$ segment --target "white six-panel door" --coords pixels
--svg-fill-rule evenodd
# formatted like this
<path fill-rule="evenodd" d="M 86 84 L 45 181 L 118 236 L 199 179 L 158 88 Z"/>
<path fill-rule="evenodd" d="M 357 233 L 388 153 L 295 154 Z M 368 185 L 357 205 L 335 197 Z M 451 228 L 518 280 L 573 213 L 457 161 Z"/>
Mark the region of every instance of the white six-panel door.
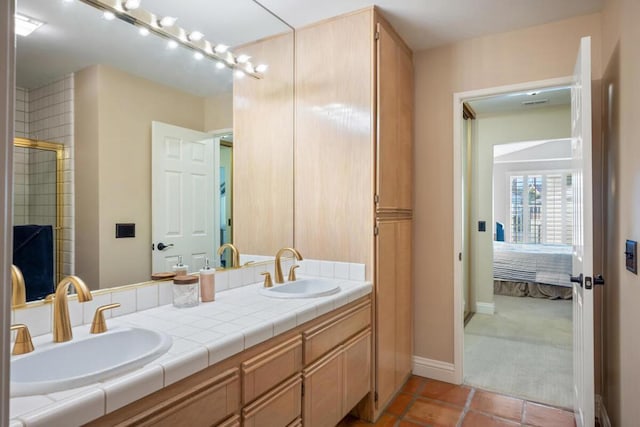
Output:
<path fill-rule="evenodd" d="M 593 241 L 592 232 L 593 227 L 592 208 L 591 97 L 591 72 L 590 37 L 582 38 L 574 71 L 574 83 L 572 89 L 572 153 L 573 171 L 572 175 L 574 224 L 573 259 L 573 277 L 583 276 L 582 284 L 573 282 L 573 324 L 574 408 L 577 427 L 590 427 L 594 425 L 594 342 L 593 319 Z"/>
<path fill-rule="evenodd" d="M 206 258 L 210 259 L 211 265 L 215 265 L 216 260 L 214 256 L 219 245 L 219 234 L 215 224 L 219 223 L 219 212 L 214 195 L 218 188 L 219 177 L 217 172 L 213 137 L 208 134 L 159 122 L 152 122 L 152 236 L 153 240 L 152 263 L 153 272 L 171 271 L 172 266 L 176 264 L 179 255 L 183 257 L 183 262 L 189 266 L 189 272 L 198 271 L 204 264 Z M 159 251 L 159 244 L 166 245 L 165 249 Z"/>

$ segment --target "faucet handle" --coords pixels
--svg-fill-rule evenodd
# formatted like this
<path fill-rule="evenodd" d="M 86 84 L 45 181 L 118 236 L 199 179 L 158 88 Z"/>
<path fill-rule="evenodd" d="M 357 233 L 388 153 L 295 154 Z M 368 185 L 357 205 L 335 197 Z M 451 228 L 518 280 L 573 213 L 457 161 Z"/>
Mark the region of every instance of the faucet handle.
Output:
<path fill-rule="evenodd" d="M 31 336 L 29 332 L 28 327 L 24 324 L 15 324 L 10 327 L 10 331 L 17 331 L 15 343 L 12 351 L 12 355 L 19 355 L 28 353 L 33 351 L 34 349 Z"/>
<path fill-rule="evenodd" d="M 296 281 L 297 277 L 296 279 L 295 269 L 299 268 L 300 266 L 296 264 L 295 264 L 290 267 L 290 268 L 288 276 L 288 281 Z"/>
<path fill-rule="evenodd" d="M 262 272 L 261 275 L 265 276 L 264 282 L 263 284 L 264 288 L 269 288 L 273 287 L 273 282 L 272 284 L 271 276 L 269 272 Z"/>
<path fill-rule="evenodd" d="M 90 333 L 95 334 L 102 333 L 107 331 L 107 327 L 103 312 L 106 310 L 117 308 L 122 305 L 119 303 L 114 303 L 110 304 L 104 305 L 97 308 L 91 326 Z"/>

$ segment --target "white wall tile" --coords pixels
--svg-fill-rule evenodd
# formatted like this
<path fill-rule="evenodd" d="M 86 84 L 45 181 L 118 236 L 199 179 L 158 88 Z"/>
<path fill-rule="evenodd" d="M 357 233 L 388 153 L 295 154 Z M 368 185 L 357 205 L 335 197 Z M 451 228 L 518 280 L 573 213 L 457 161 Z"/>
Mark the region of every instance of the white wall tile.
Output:
<path fill-rule="evenodd" d="M 150 285 L 152 286 L 147 286 L 136 289 L 136 310 L 140 311 L 159 306 L 159 291 L 157 285 Z"/>
<path fill-rule="evenodd" d="M 45 304 L 25 309 L 21 309 L 15 310 L 15 323 L 25 323 L 29 329 L 30 333 L 33 337 L 46 334 L 51 333 L 52 329 L 51 325 L 52 323 L 52 308 L 53 304 Z"/>
<path fill-rule="evenodd" d="M 307 275 L 314 276 L 320 276 L 320 263 L 319 261 L 311 260 L 306 260 L 305 263 L 305 271 Z"/>
<path fill-rule="evenodd" d="M 119 303 L 122 305 L 120 307 L 112 310 L 112 316 L 116 317 L 136 312 L 137 302 L 136 293 L 136 289 L 130 289 L 125 291 L 117 291 L 113 292 L 111 298 L 113 303 Z"/>
<path fill-rule="evenodd" d="M 350 280 L 359 281 L 364 281 L 365 279 L 365 264 L 353 263 L 350 264 L 349 274 L 349 278 Z"/>
<path fill-rule="evenodd" d="M 87 302 L 83 303 L 83 314 L 84 324 L 89 324 L 92 322 L 96 309 L 101 306 L 106 305 L 111 303 L 111 292 L 106 294 L 98 295 L 94 296 L 92 300 Z M 111 310 L 105 310 L 104 315 L 105 319 L 111 318 L 112 316 Z"/>
<path fill-rule="evenodd" d="M 220 271 L 222 272 L 216 272 L 215 275 L 215 287 L 216 293 L 220 291 L 223 291 L 229 289 L 229 276 L 228 272 L 224 271 Z"/>
<path fill-rule="evenodd" d="M 158 288 L 159 298 L 158 305 L 172 304 L 173 293 L 172 288 L 172 281 L 163 281 L 158 284 Z"/>
<path fill-rule="evenodd" d="M 334 276 L 334 262 L 326 261 L 320 261 L 320 276 L 327 278 L 333 278 Z"/>
<path fill-rule="evenodd" d="M 348 280 L 350 276 L 349 270 L 350 268 L 350 264 L 348 263 L 336 262 L 334 264 L 334 278 L 339 279 L 343 279 Z"/>

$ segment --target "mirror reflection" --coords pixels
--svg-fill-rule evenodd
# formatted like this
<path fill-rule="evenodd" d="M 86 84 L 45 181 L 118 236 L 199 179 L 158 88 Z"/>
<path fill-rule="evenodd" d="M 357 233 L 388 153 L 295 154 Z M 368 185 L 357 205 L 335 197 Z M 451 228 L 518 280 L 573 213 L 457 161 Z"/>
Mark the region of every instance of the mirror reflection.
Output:
<path fill-rule="evenodd" d="M 216 1 L 217 16 L 204 16 L 198 8 L 212 1 L 196 0 L 185 5 L 169 0 L 157 0 L 140 3 L 159 16 L 175 16 L 180 27 L 200 32 L 213 43 L 228 45 L 233 53 L 252 55 L 252 62 L 270 65 L 261 80 L 237 74 L 209 58 L 196 58 L 193 51 L 118 19 L 106 19 L 101 11 L 80 1 L 53 0 L 18 0 L 17 13 L 43 24 L 28 36 L 17 36 L 16 137 L 60 144 L 61 172 L 57 223 L 34 215 L 41 208 L 19 207 L 30 195 L 15 197 L 14 226 L 50 226 L 54 245 L 48 257 L 53 259 L 53 287 L 59 275 L 78 274 L 93 289 L 124 285 L 148 280 L 152 272 L 169 271 L 181 255 L 192 271 L 199 270 L 207 258 L 218 267 L 231 265 L 230 250 L 219 256 L 217 250 L 223 243 L 234 243 L 245 256 L 242 261 L 275 255 L 272 248 L 293 243 L 274 235 L 268 244 L 254 244 L 251 238 L 238 237 L 239 230 L 252 237 L 262 226 L 253 228 L 252 218 L 271 209 L 261 203 L 261 198 L 235 187 L 236 173 L 245 169 L 256 170 L 253 146 L 241 143 L 258 139 L 260 119 L 252 120 L 254 104 L 273 110 L 276 103 L 289 118 L 279 123 L 279 145 L 292 147 L 292 124 L 293 43 L 279 44 L 278 55 L 291 58 L 274 65 L 263 47 L 264 40 L 275 40 L 284 35 L 291 39 L 292 29 L 251 0 Z M 185 174 L 178 176 L 171 156 L 192 161 L 192 165 L 182 165 Z M 255 174 L 242 173 L 239 184 L 242 189 L 251 189 Z M 159 176 L 155 153 L 158 149 L 165 154 L 165 174 Z M 186 134 L 159 134 L 153 131 L 165 125 Z M 285 184 L 282 189 L 284 204 L 288 206 L 293 194 Z M 277 226 L 286 228 L 286 235 L 292 235 L 292 221 L 285 219 Z M 205 173 L 195 172 L 195 165 L 206 158 Z M 277 169 L 292 176 L 292 164 Z M 29 156 L 16 150 L 16 162 Z M 271 142 L 262 131 L 261 147 Z M 203 243 L 200 248 L 193 248 L 197 236 Z M 242 121 L 233 114 L 240 108 L 243 112 Z M 192 181 L 188 187 L 181 186 L 188 175 Z M 38 193 L 34 179 L 28 190 Z M 237 227 L 236 218 L 240 216 L 245 227 Z M 242 85 L 242 98 L 234 93 Z M 28 189 L 16 176 L 16 184 Z M 166 245 L 163 251 L 158 250 L 158 243 Z"/>

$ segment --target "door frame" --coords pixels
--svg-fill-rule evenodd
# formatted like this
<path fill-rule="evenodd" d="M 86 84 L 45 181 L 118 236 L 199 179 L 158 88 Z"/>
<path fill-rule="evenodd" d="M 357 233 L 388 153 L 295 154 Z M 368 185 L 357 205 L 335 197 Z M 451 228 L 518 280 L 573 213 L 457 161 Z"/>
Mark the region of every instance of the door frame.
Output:
<path fill-rule="evenodd" d="M 573 84 L 573 76 L 562 77 L 514 84 L 461 92 L 454 92 L 453 97 L 453 181 L 454 185 L 453 198 L 453 224 L 454 250 L 452 255 L 454 262 L 454 361 L 451 382 L 461 385 L 463 381 L 464 329 L 464 286 L 463 263 L 457 258 L 461 253 L 464 260 L 470 259 L 469 253 L 463 253 L 463 224 L 466 219 L 463 210 L 464 205 L 463 201 L 464 195 L 462 191 L 463 183 L 463 142 L 462 138 L 463 114 L 463 103 L 474 99 L 514 92 L 523 92 L 557 86 L 568 86 Z"/>

